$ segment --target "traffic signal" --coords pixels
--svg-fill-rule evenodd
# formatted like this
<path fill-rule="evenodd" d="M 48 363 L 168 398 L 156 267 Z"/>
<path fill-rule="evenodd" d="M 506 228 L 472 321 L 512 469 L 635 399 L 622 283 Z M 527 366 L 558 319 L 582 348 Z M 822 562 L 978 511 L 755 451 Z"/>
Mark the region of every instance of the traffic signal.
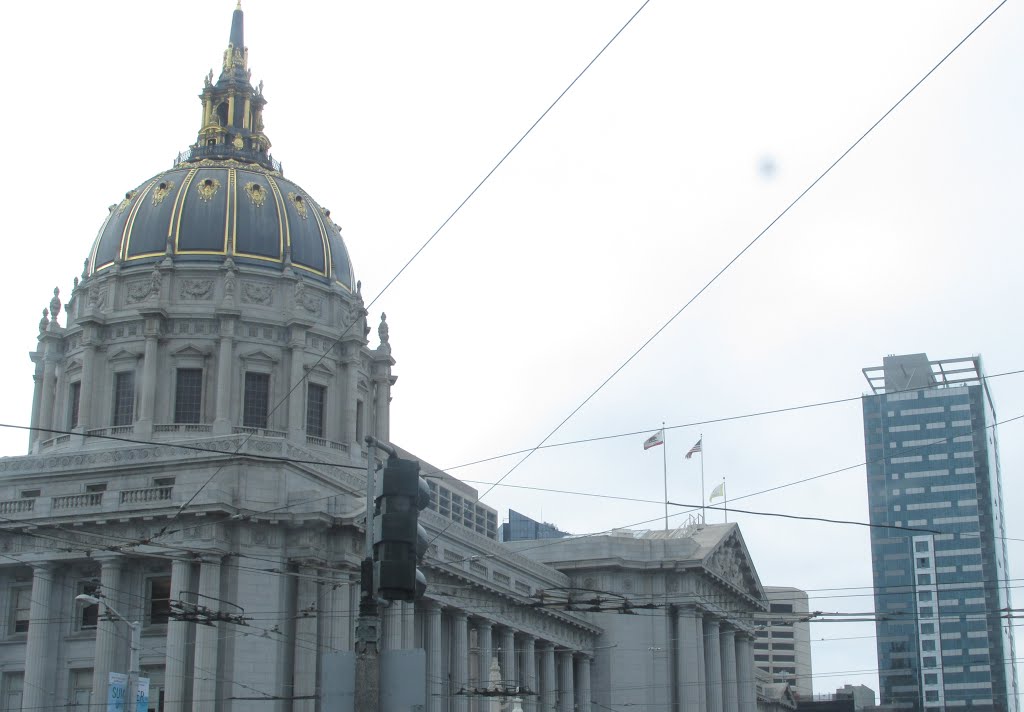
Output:
<path fill-rule="evenodd" d="M 410 601 L 422 596 L 426 588 L 426 580 L 418 565 L 429 544 L 425 530 L 418 523 L 419 512 L 430 504 L 430 493 L 426 481 L 419 477 L 419 462 L 391 456 L 382 474 L 379 493 L 375 500 L 373 527 L 373 577 L 376 595 L 387 600 L 401 600 Z"/>

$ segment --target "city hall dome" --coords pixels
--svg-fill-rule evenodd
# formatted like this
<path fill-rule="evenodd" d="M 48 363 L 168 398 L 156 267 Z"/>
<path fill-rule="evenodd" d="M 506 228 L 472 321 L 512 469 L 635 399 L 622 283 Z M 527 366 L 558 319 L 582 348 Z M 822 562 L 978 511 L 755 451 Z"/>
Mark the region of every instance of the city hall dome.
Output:
<path fill-rule="evenodd" d="M 222 70 L 215 83 L 212 70 L 199 97 L 203 104 L 202 121 L 196 142 L 176 158 L 173 167 L 137 185 L 110 207 L 89 255 L 86 275 L 98 274 L 118 263 L 126 267 L 171 257 L 175 262 L 221 262 L 230 256 L 236 263 L 280 268 L 290 265 L 306 274 L 353 290 L 354 281 L 349 257 L 337 225 L 330 219 L 330 215 L 297 184 L 283 177 L 281 166 L 269 153 L 270 142 L 263 130 L 263 86 L 252 87 L 244 43 L 242 10 L 234 10 L 229 45 L 225 52 Z"/>

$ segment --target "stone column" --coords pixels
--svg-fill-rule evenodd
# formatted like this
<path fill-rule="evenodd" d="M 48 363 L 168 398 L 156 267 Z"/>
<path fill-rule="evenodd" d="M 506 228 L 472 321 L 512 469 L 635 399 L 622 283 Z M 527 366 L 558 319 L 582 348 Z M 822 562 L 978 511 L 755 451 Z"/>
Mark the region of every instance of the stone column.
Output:
<path fill-rule="evenodd" d="M 707 644 L 706 634 L 704 626 L 704 618 L 698 610 L 694 618 L 695 648 L 699 683 L 697 687 L 699 698 L 698 710 L 708 710 L 707 679 L 706 658 L 705 650 Z"/>
<path fill-rule="evenodd" d="M 577 677 L 576 708 L 577 712 L 591 712 L 591 692 L 590 685 L 592 657 L 587 654 L 582 654 L 576 659 L 577 669 Z"/>
<path fill-rule="evenodd" d="M 41 360 L 41 354 L 38 350 L 30 353 L 30 357 L 34 365 L 33 380 L 33 396 L 31 413 L 30 418 L 30 424 L 32 428 L 36 428 L 41 427 L 41 411 L 42 389 L 44 370 Z M 30 450 L 34 447 L 36 442 L 40 439 L 38 430 L 33 429 L 29 433 L 29 446 Z"/>
<path fill-rule="evenodd" d="M 398 650 L 402 649 L 402 638 L 403 626 L 401 602 L 397 601 L 392 601 L 387 607 L 383 609 L 382 623 L 383 627 L 382 640 L 382 649 L 391 650 Z"/>
<path fill-rule="evenodd" d="M 346 381 L 346 390 L 343 417 L 343 442 L 350 444 L 352 457 L 358 457 L 361 444 L 356 442 L 357 428 L 358 372 L 359 361 L 357 357 L 345 363 Z M 358 355 L 358 346 L 355 351 Z"/>
<path fill-rule="evenodd" d="M 92 426 L 92 404 L 94 384 L 94 377 L 96 346 L 89 336 L 93 327 L 87 326 L 83 331 L 84 344 L 79 397 L 78 429 L 84 433 Z"/>
<path fill-rule="evenodd" d="M 233 344 L 236 322 L 234 318 L 221 315 L 220 332 L 220 339 L 217 363 L 217 372 L 215 418 L 213 432 L 219 434 L 229 434 L 233 431 L 230 408 L 232 399 L 234 367 Z"/>
<path fill-rule="evenodd" d="M 519 678 L 524 686 L 534 694 L 523 697 L 523 707 L 528 712 L 535 712 L 537 705 L 537 697 L 538 685 L 536 671 L 536 638 L 531 635 L 523 635 L 522 640 L 522 667 Z"/>
<path fill-rule="evenodd" d="M 469 659 L 468 632 L 468 621 L 466 612 L 456 609 L 451 612 L 452 665 L 450 694 L 452 702 L 449 708 L 454 712 L 468 712 L 470 695 L 468 695 L 469 681 L 468 669 Z"/>
<path fill-rule="evenodd" d="M 425 644 L 427 656 L 427 712 L 440 712 L 447 707 L 444 695 L 442 659 L 444 653 L 442 646 L 441 609 L 440 605 L 432 601 L 426 601 L 424 605 L 426 620 L 426 636 Z"/>
<path fill-rule="evenodd" d="M 305 349 L 306 330 L 292 323 L 292 339 L 289 345 L 290 353 L 290 370 L 288 404 L 288 438 L 294 442 L 304 444 L 305 414 L 303 406 L 307 394 L 303 378 L 303 364 Z"/>
<path fill-rule="evenodd" d="M 487 687 L 489 684 L 490 668 L 493 657 L 493 626 L 491 622 L 486 620 L 479 620 L 476 625 L 477 635 L 478 659 L 477 679 L 479 687 Z"/>
<path fill-rule="evenodd" d="M 147 437 L 152 433 L 154 417 L 154 408 L 157 385 L 157 370 L 159 319 L 148 315 L 145 319 L 145 342 L 141 384 L 139 415 L 137 419 L 137 434 Z"/>
<path fill-rule="evenodd" d="M 718 620 L 708 616 L 704 621 L 704 653 L 706 677 L 706 685 L 707 707 L 708 712 L 723 712 L 723 702 L 722 669 L 720 643 L 720 629 Z"/>
<path fill-rule="evenodd" d="M 315 712 L 317 693 L 317 672 L 319 653 L 318 627 L 320 612 L 316 607 L 318 600 L 318 572 L 316 568 L 303 566 L 298 570 L 297 585 L 293 667 L 293 693 L 298 699 L 293 701 L 292 712 Z"/>
<path fill-rule="evenodd" d="M 376 386 L 375 395 L 376 399 L 375 406 L 375 418 L 377 431 L 375 435 L 382 440 L 389 441 L 389 414 L 390 392 L 390 384 L 387 377 L 376 379 Z M 380 364 L 380 368 L 386 368 L 386 364 Z"/>
<path fill-rule="evenodd" d="M 756 688 L 754 675 L 753 654 L 753 648 L 750 636 L 745 633 L 738 633 L 736 639 L 736 649 L 738 689 L 739 712 L 756 712 Z"/>
<path fill-rule="evenodd" d="M 702 631 L 698 632 L 696 622 L 699 617 L 693 608 L 682 607 L 677 612 L 677 634 L 678 640 L 677 671 L 678 697 L 680 704 L 680 712 L 704 712 L 700 693 L 705 683 L 700 673 L 699 659 L 702 663 L 704 653 Z"/>
<path fill-rule="evenodd" d="M 33 565 L 33 577 L 30 602 L 29 623 L 26 648 L 22 709 L 29 710 L 45 710 L 56 706 L 54 697 L 55 687 L 53 680 L 56 674 L 54 652 L 50 644 L 52 623 L 56 618 L 56 612 L 51 608 L 54 571 L 52 562 L 43 562 Z M 63 610 L 72 605 L 71 600 L 63 601 L 56 611 Z"/>
<path fill-rule="evenodd" d="M 402 602 L 402 649 L 411 650 L 415 648 L 415 614 L 416 608 L 414 602 Z"/>
<path fill-rule="evenodd" d="M 515 631 L 510 628 L 503 628 L 501 639 L 501 656 L 500 660 L 501 668 L 501 679 L 506 688 L 513 688 L 517 685 L 518 677 L 516 662 L 515 639 Z"/>
<path fill-rule="evenodd" d="M 349 651 L 353 649 L 352 634 L 352 618 L 354 611 L 352 604 L 352 590 L 354 586 L 349 580 L 349 575 L 345 572 L 339 572 L 330 592 L 331 608 L 331 642 L 330 649 L 337 651 Z"/>
<path fill-rule="evenodd" d="M 720 649 L 722 673 L 724 712 L 738 712 L 737 666 L 735 640 L 735 630 L 730 626 L 723 624 L 720 631 L 721 644 Z"/>
<path fill-rule="evenodd" d="M 188 712 L 191 708 L 188 701 L 187 672 L 188 654 L 188 634 L 190 627 L 194 624 L 172 618 L 168 622 L 166 645 L 165 676 L 165 701 L 164 712 Z M 174 559 L 172 563 L 171 576 L 171 599 L 180 600 L 183 592 L 192 591 L 191 574 L 192 565 L 190 561 L 183 559 Z"/>
<path fill-rule="evenodd" d="M 567 650 L 558 652 L 559 664 L 559 677 L 558 706 L 559 712 L 574 712 L 575 702 L 574 667 L 574 656 L 572 651 Z"/>
<path fill-rule="evenodd" d="M 219 627 L 200 625 L 196 625 L 195 637 L 193 680 L 193 709 L 203 709 L 214 705 L 217 698 Z M 216 599 L 220 598 L 220 582 L 221 566 L 219 557 L 204 558 L 200 566 L 198 593 L 200 594 L 199 605 L 217 606 Z"/>
<path fill-rule="evenodd" d="M 97 711 L 105 707 L 110 672 L 128 672 L 127 667 L 121 665 L 115 660 L 119 641 L 130 635 L 130 631 L 125 623 L 118 620 L 108 619 L 104 614 L 104 608 L 101 604 L 97 621 L 93 676 L 92 708 Z M 100 592 L 120 611 L 118 604 L 121 585 L 122 558 L 118 556 L 105 556 L 99 559 L 101 566 L 101 575 Z M 124 627 L 123 631 L 117 628 Z"/>
<path fill-rule="evenodd" d="M 540 668 L 540 680 L 538 702 L 538 712 L 554 712 L 556 708 L 556 688 L 557 684 L 555 672 L 555 663 L 554 644 L 545 641 L 539 644 L 541 661 Z"/>
<path fill-rule="evenodd" d="M 56 366 L 59 356 L 56 352 L 56 338 L 47 338 L 45 342 L 45 349 L 41 403 L 40 428 L 52 428 L 54 424 L 53 417 L 55 404 L 56 372 Z M 55 436 L 51 433 L 41 433 L 41 439 L 45 440 Z"/>

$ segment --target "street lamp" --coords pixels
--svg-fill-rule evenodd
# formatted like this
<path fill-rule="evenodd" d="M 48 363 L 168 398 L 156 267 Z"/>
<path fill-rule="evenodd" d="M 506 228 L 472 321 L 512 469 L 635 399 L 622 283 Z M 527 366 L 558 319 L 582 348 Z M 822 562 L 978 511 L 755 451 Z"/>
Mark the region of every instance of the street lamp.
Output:
<path fill-rule="evenodd" d="M 130 621 L 104 600 L 93 595 L 83 593 L 76 596 L 75 601 L 90 605 L 102 605 L 108 613 L 130 626 L 131 630 L 130 657 L 126 695 L 126 704 L 125 708 L 127 712 L 136 712 L 137 703 L 136 699 L 138 681 L 140 674 L 141 623 Z"/>

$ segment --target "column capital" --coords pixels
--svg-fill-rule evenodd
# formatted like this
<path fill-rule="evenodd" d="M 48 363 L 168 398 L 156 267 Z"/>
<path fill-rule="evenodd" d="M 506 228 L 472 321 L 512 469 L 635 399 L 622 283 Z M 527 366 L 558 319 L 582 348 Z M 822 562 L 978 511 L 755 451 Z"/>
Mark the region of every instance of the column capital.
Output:
<path fill-rule="evenodd" d="M 550 651 L 554 652 L 555 648 L 555 644 L 550 641 L 540 639 L 536 639 L 536 643 L 535 644 L 537 649 L 543 652 Z"/>
<path fill-rule="evenodd" d="M 56 562 L 51 560 L 42 560 L 40 561 L 28 562 L 28 564 L 33 571 L 33 575 L 45 575 L 53 572 L 56 567 Z"/>
<path fill-rule="evenodd" d="M 465 610 L 458 608 L 450 608 L 449 611 L 451 616 L 456 619 L 460 619 L 464 622 L 468 620 L 468 614 Z"/>
<path fill-rule="evenodd" d="M 122 566 L 125 559 L 124 555 L 118 553 L 108 552 L 102 552 L 91 555 L 91 558 L 98 563 L 105 569 L 110 568 L 119 568 Z"/>
<path fill-rule="evenodd" d="M 493 629 L 495 625 L 493 621 L 482 617 L 474 616 L 471 619 L 471 623 L 478 628 L 484 628 L 484 627 Z"/>

